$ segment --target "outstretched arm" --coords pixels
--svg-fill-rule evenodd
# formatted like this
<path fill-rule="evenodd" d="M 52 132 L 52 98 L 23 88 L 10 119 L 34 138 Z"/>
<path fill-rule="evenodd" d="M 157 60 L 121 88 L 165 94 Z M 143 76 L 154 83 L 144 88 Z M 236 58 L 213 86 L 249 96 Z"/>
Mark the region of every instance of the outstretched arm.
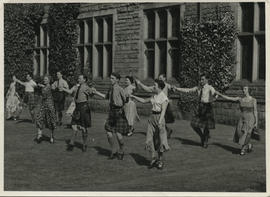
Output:
<path fill-rule="evenodd" d="M 142 103 L 145 103 L 150 102 L 150 98 L 145 99 L 132 95 L 129 96 L 132 98 L 133 98 L 138 101 Z"/>
<path fill-rule="evenodd" d="M 16 82 L 17 82 L 22 85 L 25 86 L 26 84 L 27 83 L 23 82 L 16 78 Z"/>
<path fill-rule="evenodd" d="M 103 97 L 101 98 L 106 99 L 106 95 L 100 92 L 95 89 L 94 89 L 93 93 L 98 96 Z"/>
<path fill-rule="evenodd" d="M 187 93 L 190 92 L 194 92 L 198 90 L 198 87 L 188 88 L 179 88 L 174 86 L 171 88 L 175 91 L 183 92 Z"/>
<path fill-rule="evenodd" d="M 224 95 L 217 91 L 215 91 L 215 93 L 225 99 L 232 101 L 238 101 L 242 98 L 238 97 L 231 97 Z"/>
<path fill-rule="evenodd" d="M 74 85 L 71 89 L 63 88 L 63 91 L 67 92 L 68 94 L 72 94 L 74 92 L 75 88 L 75 87 Z"/>
<path fill-rule="evenodd" d="M 136 82 L 144 91 L 149 92 L 153 92 L 154 90 L 154 86 L 147 86 L 143 84 L 138 80 L 136 80 Z"/>

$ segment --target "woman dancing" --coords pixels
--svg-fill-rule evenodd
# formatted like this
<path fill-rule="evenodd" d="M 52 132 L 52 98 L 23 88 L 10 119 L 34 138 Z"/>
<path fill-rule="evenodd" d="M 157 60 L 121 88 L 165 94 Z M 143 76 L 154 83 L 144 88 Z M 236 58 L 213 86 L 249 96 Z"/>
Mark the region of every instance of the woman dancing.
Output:
<path fill-rule="evenodd" d="M 129 136 L 133 135 L 134 129 L 134 120 L 137 118 L 139 121 L 139 117 L 137 111 L 136 105 L 134 101 L 130 98 L 130 96 L 134 91 L 137 88 L 132 84 L 134 84 L 134 80 L 133 77 L 129 76 L 126 76 L 126 80 L 127 86 L 124 90 L 125 95 L 128 101 L 124 106 L 124 109 L 127 121 L 128 121 L 129 129 L 127 136 Z"/>
<path fill-rule="evenodd" d="M 16 77 L 14 76 L 12 77 L 13 81 L 10 85 L 9 89 L 6 95 L 6 100 L 7 98 L 6 105 L 7 116 L 6 119 L 8 120 L 12 120 L 10 119 L 16 120 L 20 113 L 22 108 L 20 105 L 21 104 L 18 93 L 16 91 Z"/>
<path fill-rule="evenodd" d="M 56 120 L 57 120 L 56 116 L 55 111 L 52 94 L 51 89 L 50 81 L 50 77 L 49 76 L 45 76 L 44 79 L 44 85 L 42 84 L 38 84 L 38 86 L 42 88 L 42 96 L 41 105 L 36 117 L 36 125 L 38 129 L 37 138 L 35 139 L 37 143 L 41 143 L 42 139 L 42 132 L 43 128 L 47 128 L 51 130 L 50 141 L 50 143 L 54 143 L 54 130 L 56 127 Z"/>
<path fill-rule="evenodd" d="M 241 112 L 234 136 L 233 141 L 241 145 L 241 150 L 240 155 L 244 155 L 248 152 L 251 152 L 253 147 L 251 143 L 250 142 L 251 135 L 253 128 L 257 128 L 258 122 L 257 107 L 257 103 L 256 99 L 250 96 L 249 92 L 249 88 L 246 84 L 243 88 L 244 97 L 243 98 L 239 97 L 230 97 L 217 92 L 215 93 L 226 99 L 233 101 L 239 102 Z"/>
<path fill-rule="evenodd" d="M 131 95 L 131 97 L 142 103 L 146 103 L 150 102 L 152 105 L 152 114 L 149 119 L 148 122 L 148 126 L 146 138 L 146 149 L 148 149 L 152 154 L 152 160 L 150 163 L 149 168 L 156 167 L 161 170 L 164 166 L 163 155 L 164 152 L 169 150 L 170 148 L 168 144 L 167 137 L 167 135 L 165 127 L 165 118 L 164 118 L 167 107 L 169 102 L 168 98 L 163 91 L 165 87 L 165 83 L 161 80 L 155 80 L 155 94 L 153 97 L 146 99 L 141 98 L 133 95 Z"/>

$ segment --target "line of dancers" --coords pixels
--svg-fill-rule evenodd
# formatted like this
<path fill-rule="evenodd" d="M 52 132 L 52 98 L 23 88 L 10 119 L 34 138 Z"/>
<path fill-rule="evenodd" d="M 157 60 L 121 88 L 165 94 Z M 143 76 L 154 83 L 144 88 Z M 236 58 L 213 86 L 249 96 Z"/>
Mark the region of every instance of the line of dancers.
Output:
<path fill-rule="evenodd" d="M 149 169 L 155 167 L 162 170 L 164 166 L 163 154 L 170 149 L 168 142 L 173 130 L 166 125 L 175 121 L 172 111 L 170 107 L 170 102 L 168 97 L 169 91 L 178 92 L 197 92 L 199 99 L 198 109 L 191 121 L 191 126 L 195 132 L 199 135 L 202 147 L 207 148 L 211 129 L 215 129 L 215 122 L 213 110 L 213 102 L 220 96 L 231 101 L 239 102 L 241 112 L 234 136 L 233 140 L 241 146 L 240 151 L 240 156 L 252 151 L 252 146 L 250 140 L 253 129 L 258 126 L 257 105 L 256 99 L 250 96 L 248 85 L 243 86 L 244 97 L 230 97 L 222 94 L 208 84 L 208 76 L 204 74 L 200 76 L 200 80 L 198 86 L 191 88 L 181 88 L 167 83 L 165 75 L 161 74 L 154 82 L 154 86 L 147 86 L 137 79 L 130 76 L 126 76 L 127 87 L 124 90 L 119 84 L 121 77 L 119 73 L 113 72 L 110 76 L 111 86 L 107 93 L 103 94 L 87 84 L 87 76 L 83 75 L 78 75 L 78 84 L 69 89 L 68 83 L 64 80 L 60 71 L 56 73 L 58 80 L 51 84 L 51 79 L 49 75 L 44 76 L 43 84 L 34 82 L 30 74 L 26 76 L 27 82 L 22 82 L 13 75 L 13 80 L 6 96 L 7 100 L 6 105 L 7 115 L 7 119 L 17 118 L 21 110 L 21 103 L 27 103 L 31 117 L 37 128 L 37 136 L 34 141 L 41 143 L 43 139 L 43 129 L 47 128 L 51 131 L 50 138 L 50 143 L 55 143 L 54 132 L 57 126 L 61 126 L 65 101 L 66 93 L 73 95 L 73 101 L 67 111 L 72 115 L 71 125 L 73 133 L 67 145 L 67 151 L 73 151 L 76 138 L 79 131 L 82 133 L 82 151 L 86 152 L 87 148 L 88 130 L 91 126 L 91 107 L 88 101 L 94 95 L 98 96 L 109 101 L 109 110 L 108 117 L 104 126 L 111 151 L 111 155 L 107 158 L 111 160 L 116 159 L 123 160 L 125 147 L 124 136 L 131 136 L 134 132 L 134 121 L 140 119 L 137 112 L 135 101 L 143 103 L 151 103 L 152 107 L 148 123 L 146 135 L 146 149 L 151 152 L 151 161 L 149 164 Z M 41 99 L 40 106 L 37 113 L 34 113 L 35 104 L 34 87 L 41 87 Z M 149 92 L 153 92 L 153 96 L 146 98 L 141 98 L 133 94 L 137 87 Z M 25 86 L 25 95 L 22 101 L 16 91 L 16 83 Z"/>

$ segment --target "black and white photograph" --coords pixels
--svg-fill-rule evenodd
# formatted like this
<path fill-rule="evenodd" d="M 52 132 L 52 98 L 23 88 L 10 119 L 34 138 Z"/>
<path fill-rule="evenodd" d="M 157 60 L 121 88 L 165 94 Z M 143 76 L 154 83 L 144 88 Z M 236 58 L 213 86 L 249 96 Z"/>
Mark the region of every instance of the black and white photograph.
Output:
<path fill-rule="evenodd" d="M 268 3 L 264 1 L 218 2 L 189 1 L 157 2 L 130 1 L 86 2 L 40 2 L 6 1 L 2 4 L 3 10 L 3 83 L 3 193 L 10 192 L 15 195 L 34 192 L 49 195 L 55 192 L 67 192 L 87 194 L 102 192 L 106 195 L 128 192 L 124 195 L 165 195 L 217 195 L 226 193 L 230 196 L 245 194 L 252 196 L 267 196 L 267 169 L 266 100 L 266 62 L 267 9 Z"/>

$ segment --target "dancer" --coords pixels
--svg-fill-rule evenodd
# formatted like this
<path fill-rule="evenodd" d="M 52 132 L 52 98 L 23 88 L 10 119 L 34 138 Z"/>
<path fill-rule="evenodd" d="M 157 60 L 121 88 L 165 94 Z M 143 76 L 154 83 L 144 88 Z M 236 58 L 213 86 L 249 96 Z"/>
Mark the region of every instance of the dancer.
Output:
<path fill-rule="evenodd" d="M 215 129 L 215 123 L 213 110 L 212 106 L 212 102 L 216 99 L 214 98 L 216 92 L 215 90 L 212 86 L 208 84 L 208 76 L 204 74 L 203 73 L 200 77 L 200 85 L 192 88 L 178 88 L 174 86 L 173 88 L 175 91 L 186 92 L 196 92 L 197 90 L 199 97 L 199 104 L 198 111 L 193 118 L 191 122 L 191 125 L 195 132 L 199 135 L 201 139 L 201 143 L 202 147 L 207 148 L 208 146 L 209 133 L 209 129 Z M 203 131 L 201 129 L 202 127 Z"/>
<path fill-rule="evenodd" d="M 160 80 L 155 80 L 155 94 L 153 97 L 146 99 L 141 98 L 133 95 L 131 95 L 131 97 L 142 103 L 146 103 L 150 102 L 152 105 L 152 114 L 149 119 L 148 122 L 148 126 L 146 138 L 146 147 L 152 154 L 152 160 L 149 166 L 149 168 L 156 167 L 161 170 L 164 166 L 163 155 L 164 152 L 169 150 L 170 148 L 167 141 L 167 135 L 165 125 L 165 115 L 167 107 L 169 102 L 168 98 L 164 92 L 163 91 L 166 85 L 165 85 L 164 81 Z"/>
<path fill-rule="evenodd" d="M 126 76 L 126 80 L 127 86 L 124 90 L 126 97 L 128 101 L 124 106 L 124 109 L 127 121 L 128 121 L 129 128 L 129 132 L 128 132 L 127 136 L 129 136 L 133 135 L 134 129 L 134 121 L 137 117 L 137 120 L 139 120 L 139 117 L 137 111 L 136 105 L 134 101 L 130 98 L 130 95 L 133 94 L 133 93 L 136 88 L 133 84 L 134 84 L 134 80 L 133 77 L 130 76 Z"/>
<path fill-rule="evenodd" d="M 225 99 L 227 99 L 231 101 L 239 102 L 241 112 L 234 136 L 233 141 L 238 144 L 242 146 L 241 147 L 240 155 L 244 155 L 248 152 L 251 152 L 253 147 L 251 143 L 250 142 L 251 135 L 253 128 L 257 128 L 258 122 L 257 106 L 257 102 L 255 98 L 251 97 L 249 93 L 249 88 L 246 84 L 242 89 L 244 94 L 244 98 L 238 97 L 230 97 L 217 92 L 216 93 Z"/>
<path fill-rule="evenodd" d="M 6 109 L 7 115 L 6 119 L 9 120 L 14 119 L 12 120 L 17 120 L 17 119 L 20 114 L 22 110 L 20 99 L 20 98 L 17 92 L 16 91 L 16 77 L 14 76 L 12 77 L 13 81 L 14 82 L 11 82 L 9 89 L 6 95 Z"/>
<path fill-rule="evenodd" d="M 35 139 L 37 143 L 41 143 L 42 141 L 42 130 L 45 128 L 51 129 L 50 142 L 52 145 L 55 141 L 54 136 L 54 131 L 56 127 L 56 116 L 55 111 L 52 94 L 50 82 L 50 78 L 47 74 L 44 78 L 44 85 L 42 84 L 38 84 L 38 86 L 42 88 L 42 96 L 41 105 L 36 117 L 36 124 L 38 131 L 36 139 Z"/>
<path fill-rule="evenodd" d="M 173 131 L 171 128 L 169 128 L 167 124 L 172 123 L 176 120 L 175 119 L 170 106 L 170 103 L 168 103 L 167 109 L 165 115 L 165 119 L 166 125 L 165 125 L 168 137 L 169 140 L 171 136 L 171 135 Z M 165 83 L 165 87 L 164 87 L 163 91 L 168 98 L 169 91 L 172 90 L 172 85 L 168 84 L 166 81 L 166 79 L 165 74 L 160 74 L 158 78 L 158 79 L 163 81 Z M 155 92 L 155 86 L 147 86 L 143 84 L 138 80 L 136 80 L 137 85 L 138 85 L 144 90 L 148 92 Z"/>
<path fill-rule="evenodd" d="M 63 79 L 62 74 L 59 70 L 57 73 L 57 78 L 59 79 L 52 84 L 52 88 L 54 91 L 54 102 L 57 116 L 58 120 L 57 125 L 60 126 L 62 125 L 62 118 L 63 116 L 62 111 L 64 110 L 65 102 L 65 91 L 64 93 L 63 88 L 69 89 L 68 83 Z"/>
<path fill-rule="evenodd" d="M 119 86 L 119 82 L 121 78 L 120 74 L 118 73 L 113 72 L 110 77 L 111 82 L 112 86 L 111 87 L 106 95 L 100 93 L 99 96 L 100 96 L 105 99 L 109 99 L 109 114 L 108 119 L 107 119 L 105 124 L 105 128 L 107 135 L 108 141 L 111 147 L 111 154 L 108 159 L 112 160 L 113 159 L 118 158 L 119 160 L 123 160 L 124 154 L 124 142 L 123 135 L 124 135 L 128 132 L 129 126 L 128 128 L 128 123 L 123 108 L 126 102 L 126 99 L 123 88 Z M 119 147 L 119 150 L 116 149 L 114 141 L 114 136 L 116 136 Z"/>
<path fill-rule="evenodd" d="M 95 94 L 102 94 L 98 92 L 93 88 L 90 88 L 87 84 L 87 77 L 84 75 L 79 75 L 78 78 L 78 85 L 74 86 L 70 89 L 63 88 L 63 92 L 64 91 L 70 94 L 75 93 L 74 101 L 76 106 L 74 111 L 72 115 L 71 126 L 72 124 L 73 133 L 72 137 L 67 147 L 67 151 L 72 151 L 74 147 L 74 143 L 78 130 L 78 129 L 82 131 L 82 137 L 83 143 L 82 152 L 86 152 L 87 148 L 87 144 L 86 146 L 88 135 L 88 128 L 91 127 L 91 112 L 90 107 L 88 101 L 89 97 L 94 95 Z"/>
<path fill-rule="evenodd" d="M 28 106 L 31 117 L 32 122 L 34 123 L 34 116 L 35 100 L 34 89 L 37 85 L 36 82 L 33 81 L 31 75 L 29 74 L 26 75 L 27 82 L 23 82 L 18 79 L 15 76 L 16 82 L 17 82 L 22 85 L 25 86 L 25 90 L 24 103 L 26 103 Z"/>

